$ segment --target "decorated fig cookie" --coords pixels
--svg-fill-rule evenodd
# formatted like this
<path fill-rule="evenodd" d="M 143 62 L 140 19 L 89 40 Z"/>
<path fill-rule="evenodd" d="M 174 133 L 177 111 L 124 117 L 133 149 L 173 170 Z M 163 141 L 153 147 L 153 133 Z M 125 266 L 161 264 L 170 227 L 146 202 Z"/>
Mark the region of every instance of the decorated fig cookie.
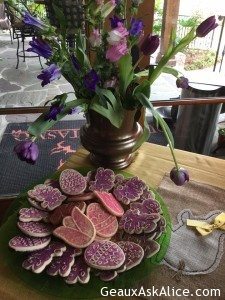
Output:
<path fill-rule="evenodd" d="M 143 192 L 143 193 L 140 197 L 139 201 L 143 201 L 148 199 L 155 200 L 155 194 L 147 187 Z"/>
<path fill-rule="evenodd" d="M 124 263 L 125 259 L 125 255 L 123 251 L 117 244 L 110 241 L 94 241 L 93 243 L 86 248 L 84 254 L 84 258 L 87 264 L 91 267 L 102 270 L 114 270 L 119 268 Z"/>
<path fill-rule="evenodd" d="M 114 184 L 115 186 L 119 184 L 122 184 L 125 179 L 123 175 L 122 174 L 118 174 L 115 176 L 115 180 Z"/>
<path fill-rule="evenodd" d="M 97 197 L 101 202 L 106 209 L 107 210 L 112 214 L 116 216 L 120 217 L 124 214 L 124 210 L 120 203 L 117 200 L 114 196 L 113 194 L 106 192 L 102 192 L 96 191 L 94 192 Z"/>
<path fill-rule="evenodd" d="M 134 177 L 123 181 L 120 185 L 118 185 L 114 188 L 113 193 L 117 200 L 121 202 L 126 205 L 129 205 L 131 201 L 132 202 L 137 201 L 143 193 L 143 192 L 146 187 L 145 183 L 137 177 Z"/>
<path fill-rule="evenodd" d="M 157 214 L 153 214 L 140 213 L 139 210 L 130 210 L 129 208 L 120 220 L 119 224 L 119 228 L 130 234 L 135 234 L 133 233 L 139 234 L 143 232 L 144 233 L 149 233 L 155 230 L 157 226 L 157 221 L 159 221 L 161 215 Z"/>
<path fill-rule="evenodd" d="M 108 192 L 109 191 L 114 187 L 115 175 L 112 169 L 105 169 L 101 167 L 97 169 L 95 174 L 95 178 L 93 181 L 89 181 L 89 189 L 92 191 L 104 191 Z"/>
<path fill-rule="evenodd" d="M 72 247 L 67 246 L 67 248 L 65 252 L 64 251 L 62 255 L 63 256 L 54 258 L 50 265 L 47 269 L 47 274 L 54 276 L 59 275 L 63 277 L 67 277 L 70 273 L 70 272 L 75 260 L 75 256 L 81 255 L 82 252 L 81 249 L 76 249 Z"/>
<path fill-rule="evenodd" d="M 69 275 L 65 280 L 67 284 L 74 284 L 78 282 L 82 283 L 80 284 L 85 284 L 89 282 L 90 278 L 90 267 L 87 265 L 82 256 L 81 256 L 76 259 L 74 264 L 72 267 Z"/>
<path fill-rule="evenodd" d="M 47 221 L 48 217 L 48 212 L 42 211 L 36 208 L 32 207 L 28 208 L 23 208 L 19 210 L 19 220 L 22 222 L 40 221 L 42 220 Z"/>
<path fill-rule="evenodd" d="M 39 210 L 46 211 L 44 212 L 49 212 L 49 210 L 42 207 L 40 202 L 39 202 L 34 199 L 28 197 L 28 201 L 32 206 L 33 207 L 38 209 Z"/>
<path fill-rule="evenodd" d="M 114 280 L 118 275 L 117 271 L 113 270 L 103 270 L 105 271 L 100 271 L 95 275 L 99 276 L 99 277 L 101 280 L 106 282 Z"/>
<path fill-rule="evenodd" d="M 160 249 L 160 246 L 156 241 L 152 240 L 152 238 L 145 234 L 132 234 L 132 235 L 125 233 L 125 235 L 123 235 L 123 240 L 126 241 L 131 241 L 139 245 L 143 248 L 144 252 L 144 258 L 149 258 L 156 254 Z"/>
<path fill-rule="evenodd" d="M 95 198 L 95 196 L 93 192 L 84 192 L 84 193 L 77 195 L 72 196 L 67 199 L 68 202 L 81 201 L 86 201 L 91 200 Z"/>
<path fill-rule="evenodd" d="M 140 203 L 141 202 L 135 202 L 130 204 L 130 209 L 132 210 L 137 209 L 141 212 L 139 213 L 145 213 L 149 214 L 154 213 L 161 213 L 161 208 L 159 203 L 155 200 L 149 198 Z"/>
<path fill-rule="evenodd" d="M 51 187 L 53 186 L 43 185 L 45 184 L 41 184 L 34 187 L 33 190 L 29 190 L 28 193 L 29 197 L 33 198 L 34 199 L 39 202 L 41 202 L 41 206 L 46 209 L 50 210 L 54 210 L 54 209 L 62 204 L 62 203 L 66 198 L 66 196 L 62 195 L 62 193 L 56 188 Z"/>
<path fill-rule="evenodd" d="M 9 242 L 9 247 L 17 251 L 22 252 L 29 252 L 39 250 L 45 248 L 50 243 L 51 239 L 51 237 L 36 238 L 32 237 L 24 236 L 14 236 Z"/>
<path fill-rule="evenodd" d="M 126 271 L 140 264 L 144 256 L 144 252 L 143 248 L 139 245 L 133 242 L 127 241 L 119 241 L 118 244 L 125 254 L 125 260 L 124 264 L 126 268 L 125 269 Z M 120 272 L 119 269 L 118 272 Z M 124 269 L 123 270 L 124 272 Z"/>
<path fill-rule="evenodd" d="M 86 208 L 86 204 L 84 202 L 80 202 L 76 203 L 72 202 L 74 203 L 63 204 L 55 209 L 54 211 L 49 214 L 49 221 L 54 225 L 58 225 L 62 224 L 63 218 L 67 216 L 70 216 L 74 207 L 80 208 L 79 209 L 84 213 Z"/>
<path fill-rule="evenodd" d="M 52 234 L 53 228 L 51 225 L 39 222 L 23 222 L 19 221 L 17 224 L 18 227 L 23 233 L 32 237 L 44 237 L 49 236 Z"/>
<path fill-rule="evenodd" d="M 50 264 L 53 258 L 53 257 L 62 256 L 63 252 L 67 250 L 64 244 L 57 242 L 51 242 L 46 248 L 42 249 L 30 254 L 28 258 L 23 262 L 22 267 L 35 273 L 40 273 L 44 270 L 46 266 Z"/>
<path fill-rule="evenodd" d="M 99 236 L 107 238 L 111 237 L 117 232 L 118 226 L 118 222 L 116 217 L 107 212 L 101 204 L 97 203 L 92 203 L 88 205 L 87 210 L 87 217 L 91 220 L 94 225 L 96 230 L 96 234 Z"/>
<path fill-rule="evenodd" d="M 72 212 L 72 216 L 65 217 L 63 220 L 63 226 L 58 227 L 54 230 L 53 234 L 71 246 L 77 248 L 85 248 L 89 245 L 94 241 L 96 235 L 96 231 L 94 226 L 87 216 L 82 213 L 77 207 L 75 207 Z"/>
<path fill-rule="evenodd" d="M 78 195 L 84 192 L 86 188 L 87 184 L 86 178 L 79 173 L 78 171 L 71 169 L 67 169 L 63 171 L 62 170 L 59 181 L 61 190 L 66 194 L 69 195 Z"/>

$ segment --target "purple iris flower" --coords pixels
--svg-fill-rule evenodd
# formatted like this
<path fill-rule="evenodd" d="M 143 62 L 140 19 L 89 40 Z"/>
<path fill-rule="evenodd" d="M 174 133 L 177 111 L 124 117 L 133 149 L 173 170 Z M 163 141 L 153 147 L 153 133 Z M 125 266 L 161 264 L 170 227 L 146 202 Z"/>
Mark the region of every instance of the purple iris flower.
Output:
<path fill-rule="evenodd" d="M 132 36 L 136 36 L 140 35 L 143 29 L 144 25 L 142 21 L 137 19 L 132 18 L 131 23 L 131 27 L 129 31 L 130 35 Z"/>
<path fill-rule="evenodd" d="M 76 58 L 74 54 L 71 55 L 71 60 L 74 67 L 77 71 L 80 71 L 81 67 L 79 62 L 77 58 Z"/>
<path fill-rule="evenodd" d="M 42 28 L 43 30 L 45 26 L 46 28 L 46 24 L 45 24 L 40 20 L 39 20 L 31 15 L 28 11 L 26 11 L 23 16 L 23 21 L 25 24 L 37 27 L 42 30 Z"/>
<path fill-rule="evenodd" d="M 52 49 L 50 45 L 40 38 L 37 38 L 33 37 L 32 41 L 29 42 L 29 45 L 32 47 L 27 49 L 28 52 L 34 52 L 38 54 L 38 55 L 43 57 L 47 59 L 51 57 L 52 53 Z"/>
<path fill-rule="evenodd" d="M 178 88 L 187 89 L 189 86 L 189 82 L 188 78 L 187 78 L 183 76 L 182 76 L 178 78 L 177 77 L 176 84 Z"/>
<path fill-rule="evenodd" d="M 177 186 L 181 186 L 185 184 L 185 183 L 189 181 L 189 175 L 187 170 L 183 168 L 179 168 L 179 169 L 178 171 L 175 167 L 171 170 L 170 174 L 170 178 Z"/>
<path fill-rule="evenodd" d="M 60 67 L 59 69 L 55 64 L 51 64 L 50 66 L 43 70 L 42 69 L 42 73 L 37 76 L 38 79 L 42 80 L 42 84 L 41 82 L 42 87 L 48 84 L 52 81 L 58 79 L 61 75 Z"/>
<path fill-rule="evenodd" d="M 112 30 L 113 29 L 118 27 L 118 23 L 124 23 L 125 19 L 121 19 L 115 15 L 114 16 L 110 18 L 111 26 Z"/>
<path fill-rule="evenodd" d="M 94 92 L 98 83 L 100 82 L 100 78 L 96 72 L 96 71 L 92 69 L 91 71 L 87 73 L 84 77 L 84 86 L 90 91 Z"/>
<path fill-rule="evenodd" d="M 33 164 L 35 164 L 39 154 L 39 150 L 37 144 L 32 141 L 23 141 L 19 143 L 14 147 L 14 151 L 17 155 L 20 160 L 25 161 L 28 163 Z"/>
<path fill-rule="evenodd" d="M 55 102 L 57 103 L 52 104 L 49 110 L 49 111 L 45 116 L 45 121 L 52 121 L 52 120 L 56 121 L 57 119 L 58 114 L 63 110 L 64 105 L 59 102 Z"/>

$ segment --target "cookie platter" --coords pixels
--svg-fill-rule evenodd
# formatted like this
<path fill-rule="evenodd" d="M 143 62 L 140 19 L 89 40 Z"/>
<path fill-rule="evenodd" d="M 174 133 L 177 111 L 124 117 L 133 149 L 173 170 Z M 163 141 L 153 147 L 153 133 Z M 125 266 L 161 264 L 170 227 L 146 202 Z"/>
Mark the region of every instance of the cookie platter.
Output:
<path fill-rule="evenodd" d="M 91 288 L 108 284 L 123 286 L 132 284 L 131 275 L 135 281 L 145 276 L 153 269 L 154 265 L 160 262 L 164 256 L 169 243 L 170 234 L 169 217 L 167 209 L 161 198 L 150 189 L 143 180 L 129 174 L 117 174 L 111 169 L 98 168 L 90 171 L 67 169 L 61 172 L 59 178 L 50 179 L 29 189 L 26 194 L 26 206 L 24 199 L 22 206 L 13 215 L 13 222 L 16 229 L 16 234 L 10 236 L 8 243 L 10 255 L 14 257 L 18 256 L 17 270 L 24 270 L 20 273 L 33 274 L 34 279 L 40 277 L 40 281 L 48 279 L 49 285 L 60 284 L 65 289 L 75 287 L 78 293 L 87 287 Z"/>

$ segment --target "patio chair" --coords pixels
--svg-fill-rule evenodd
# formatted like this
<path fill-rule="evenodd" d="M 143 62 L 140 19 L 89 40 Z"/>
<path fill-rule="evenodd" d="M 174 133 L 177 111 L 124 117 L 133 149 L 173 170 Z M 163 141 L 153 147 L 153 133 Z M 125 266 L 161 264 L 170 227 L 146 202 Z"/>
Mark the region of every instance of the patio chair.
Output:
<path fill-rule="evenodd" d="M 18 69 L 20 58 L 22 56 L 23 60 L 24 63 L 26 58 L 31 58 L 38 57 L 39 59 L 40 65 L 43 69 L 42 65 L 41 60 L 39 55 L 31 55 L 27 56 L 25 50 L 25 39 L 29 37 L 30 38 L 35 37 L 36 33 L 34 27 L 24 24 L 20 17 L 14 9 L 6 2 L 5 3 L 5 11 L 6 15 L 10 22 L 12 30 L 12 38 L 17 40 L 17 48 L 16 52 L 17 60 L 16 69 Z M 22 43 L 22 50 L 20 50 L 20 40 Z"/>

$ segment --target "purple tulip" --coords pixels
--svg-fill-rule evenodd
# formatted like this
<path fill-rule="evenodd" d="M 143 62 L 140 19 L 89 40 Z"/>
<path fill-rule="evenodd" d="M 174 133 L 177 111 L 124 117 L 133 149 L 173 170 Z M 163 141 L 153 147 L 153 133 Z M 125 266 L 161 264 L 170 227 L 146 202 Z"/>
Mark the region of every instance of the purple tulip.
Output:
<path fill-rule="evenodd" d="M 177 186 L 181 186 L 185 184 L 185 183 L 189 181 L 189 176 L 188 171 L 183 168 L 179 168 L 179 169 L 178 171 L 176 167 L 175 167 L 171 170 L 170 174 L 170 178 Z"/>
<path fill-rule="evenodd" d="M 187 89 L 189 86 L 189 80 L 185 77 L 182 76 L 178 78 L 177 77 L 176 84 L 178 88 Z"/>
<path fill-rule="evenodd" d="M 124 23 L 125 19 L 122 19 L 118 17 L 115 15 L 112 17 L 110 17 L 111 27 L 113 29 L 117 28 L 118 27 L 118 23 Z"/>
<path fill-rule="evenodd" d="M 199 37 L 204 37 L 211 31 L 215 29 L 218 25 L 216 22 L 216 20 L 215 16 L 212 16 L 210 17 L 205 20 L 197 27 L 196 32 L 196 36 Z"/>
<path fill-rule="evenodd" d="M 157 49 L 159 46 L 160 40 L 158 35 L 152 35 L 150 34 L 146 36 L 140 47 L 141 53 L 142 51 L 144 55 L 150 55 L 154 53 Z"/>
<path fill-rule="evenodd" d="M 100 82 L 100 78 L 96 72 L 96 71 L 92 69 L 91 71 L 84 76 L 84 86 L 90 91 L 94 92 L 98 83 Z"/>
<path fill-rule="evenodd" d="M 45 26 L 46 28 L 46 24 L 45 24 L 40 20 L 39 20 L 31 15 L 28 11 L 26 11 L 23 16 L 23 21 L 25 24 L 37 27 L 42 30 L 42 28 L 43 30 Z"/>
<path fill-rule="evenodd" d="M 58 114 L 60 114 L 60 113 L 63 109 L 64 105 L 63 105 L 59 102 L 55 102 L 57 103 L 52 104 L 49 110 L 45 116 L 45 121 L 52 121 L 52 120 L 56 121 L 57 119 Z"/>
<path fill-rule="evenodd" d="M 52 49 L 50 45 L 40 38 L 37 38 L 33 37 L 32 41 L 29 42 L 29 45 L 32 47 L 27 49 L 28 52 L 34 52 L 38 54 L 38 55 L 43 57 L 47 59 L 51 57 L 52 53 Z"/>
<path fill-rule="evenodd" d="M 129 31 L 130 35 L 132 36 L 136 36 L 140 35 L 143 29 L 144 25 L 142 21 L 137 19 L 132 18 L 131 23 L 131 27 Z"/>
<path fill-rule="evenodd" d="M 20 160 L 25 161 L 28 163 L 33 164 L 35 164 L 39 154 L 39 150 L 37 144 L 31 141 L 23 141 L 19 143 L 14 147 L 14 151 L 17 155 Z"/>
<path fill-rule="evenodd" d="M 81 67 L 79 62 L 77 58 L 76 58 L 74 54 L 71 55 L 71 60 L 74 67 L 76 71 L 80 71 Z"/>
<path fill-rule="evenodd" d="M 59 69 L 55 64 L 51 64 L 50 66 L 43 70 L 42 69 L 42 73 L 37 76 L 38 79 L 42 80 L 42 84 L 41 82 L 42 87 L 48 84 L 52 81 L 58 79 L 61 75 L 60 67 Z"/>

